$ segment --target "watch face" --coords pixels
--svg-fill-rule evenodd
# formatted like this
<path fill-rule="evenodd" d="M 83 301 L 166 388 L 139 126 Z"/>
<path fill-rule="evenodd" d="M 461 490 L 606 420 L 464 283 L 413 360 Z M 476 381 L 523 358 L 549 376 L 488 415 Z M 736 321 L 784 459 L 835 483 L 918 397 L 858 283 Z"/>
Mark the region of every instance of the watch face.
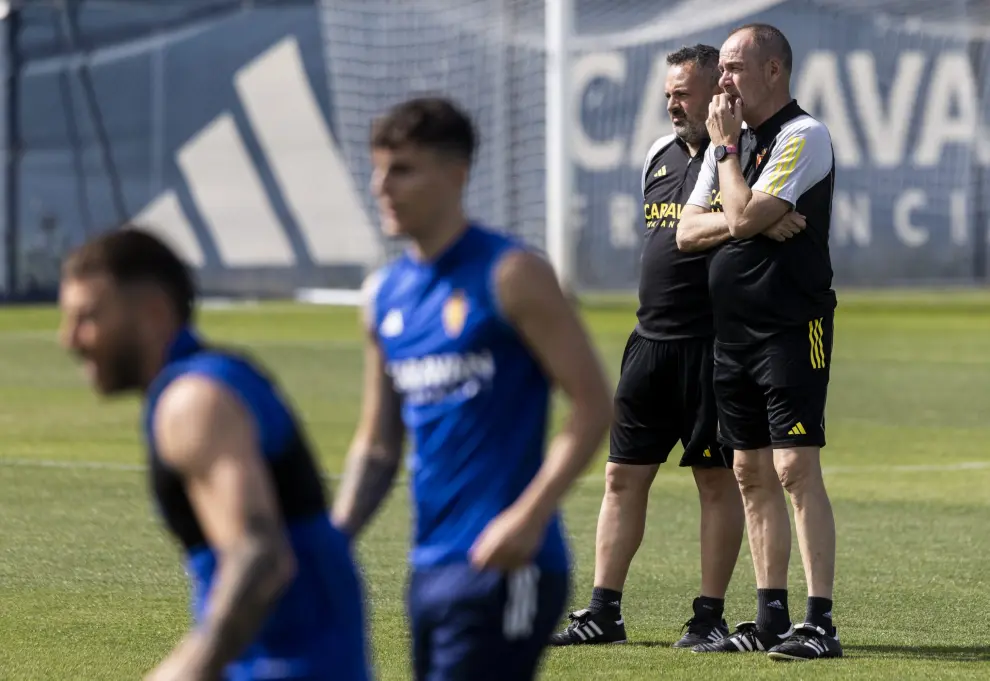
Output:
<path fill-rule="evenodd" d="M 726 155 L 726 146 L 720 145 L 715 148 L 714 153 L 714 157 L 716 161 L 721 161 Z"/>

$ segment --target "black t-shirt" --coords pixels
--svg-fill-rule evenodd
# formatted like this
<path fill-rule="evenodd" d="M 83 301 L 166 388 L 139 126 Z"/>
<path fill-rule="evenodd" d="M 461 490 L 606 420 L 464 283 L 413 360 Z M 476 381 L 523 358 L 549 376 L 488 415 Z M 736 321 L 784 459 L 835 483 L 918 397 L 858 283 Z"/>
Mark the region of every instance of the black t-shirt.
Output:
<path fill-rule="evenodd" d="M 740 142 L 740 162 L 747 184 L 753 189 L 785 200 L 806 218 L 807 228 L 796 236 L 783 242 L 777 242 L 760 234 L 748 239 L 731 239 L 713 251 L 709 265 L 709 286 L 712 299 L 717 340 L 724 343 L 743 344 L 759 342 L 779 332 L 831 314 L 836 306 L 836 297 L 831 287 L 833 274 L 829 250 L 829 234 L 835 174 L 834 154 L 828 129 L 792 101 L 755 130 L 744 130 Z M 688 203 L 708 208 L 713 190 L 718 194 L 718 170 L 712 149 L 706 154 L 704 167 Z"/>
<path fill-rule="evenodd" d="M 641 262 L 637 332 L 650 339 L 663 341 L 712 336 L 714 332 L 711 303 L 709 299 L 706 254 L 681 252 L 676 245 L 676 232 L 682 210 L 696 183 L 707 145 L 692 158 L 686 145 L 673 134 L 655 141 L 647 156 L 643 172 L 644 209 L 646 230 Z"/>

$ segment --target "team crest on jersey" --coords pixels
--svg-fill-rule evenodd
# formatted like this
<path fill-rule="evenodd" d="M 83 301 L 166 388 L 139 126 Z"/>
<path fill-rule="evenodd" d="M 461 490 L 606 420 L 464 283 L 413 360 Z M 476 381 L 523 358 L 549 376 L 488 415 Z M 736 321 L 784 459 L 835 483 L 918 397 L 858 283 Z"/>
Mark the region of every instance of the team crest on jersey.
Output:
<path fill-rule="evenodd" d="M 463 330 L 468 312 L 469 307 L 463 291 L 458 290 L 453 292 L 444 305 L 442 313 L 442 322 L 447 336 L 451 338 L 457 338 Z"/>

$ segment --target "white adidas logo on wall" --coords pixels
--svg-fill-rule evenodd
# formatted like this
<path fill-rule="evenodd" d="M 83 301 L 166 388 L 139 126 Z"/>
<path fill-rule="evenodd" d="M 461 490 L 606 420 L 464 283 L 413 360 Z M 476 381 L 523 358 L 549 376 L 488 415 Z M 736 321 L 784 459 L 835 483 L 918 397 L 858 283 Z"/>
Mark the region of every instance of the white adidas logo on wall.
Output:
<path fill-rule="evenodd" d="M 381 254 L 381 244 L 365 211 L 351 175 L 323 117 L 308 80 L 296 38 L 287 37 L 237 71 L 234 84 L 253 131 L 313 262 L 322 265 L 375 263 Z M 224 267 L 282 267 L 296 265 L 296 257 L 284 229 L 268 199 L 268 195 L 230 112 L 224 111 L 181 147 L 175 157 L 205 227 L 213 239 Z M 156 196 L 133 220 L 168 240 L 195 268 L 205 265 L 204 251 L 173 189 Z"/>

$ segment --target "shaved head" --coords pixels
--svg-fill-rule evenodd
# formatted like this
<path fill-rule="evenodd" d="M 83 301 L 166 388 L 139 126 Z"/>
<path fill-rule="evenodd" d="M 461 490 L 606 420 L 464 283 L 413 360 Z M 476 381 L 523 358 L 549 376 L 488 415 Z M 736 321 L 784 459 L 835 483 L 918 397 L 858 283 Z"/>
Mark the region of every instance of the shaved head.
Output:
<path fill-rule="evenodd" d="M 790 80 L 793 58 L 790 45 L 778 28 L 765 24 L 748 24 L 732 31 L 720 50 L 719 67 L 722 73 L 720 83 L 723 90 L 732 99 L 741 102 L 743 120 L 752 127 L 756 127 L 788 103 L 792 98 L 790 94 Z"/>
<path fill-rule="evenodd" d="M 779 61 L 785 72 L 791 74 L 793 63 L 793 55 L 791 47 L 788 41 L 781 31 L 772 25 L 756 23 L 741 26 L 732 30 L 729 34 L 729 38 L 743 32 L 748 32 L 758 50 L 760 59 L 764 61 L 775 59 Z"/>

